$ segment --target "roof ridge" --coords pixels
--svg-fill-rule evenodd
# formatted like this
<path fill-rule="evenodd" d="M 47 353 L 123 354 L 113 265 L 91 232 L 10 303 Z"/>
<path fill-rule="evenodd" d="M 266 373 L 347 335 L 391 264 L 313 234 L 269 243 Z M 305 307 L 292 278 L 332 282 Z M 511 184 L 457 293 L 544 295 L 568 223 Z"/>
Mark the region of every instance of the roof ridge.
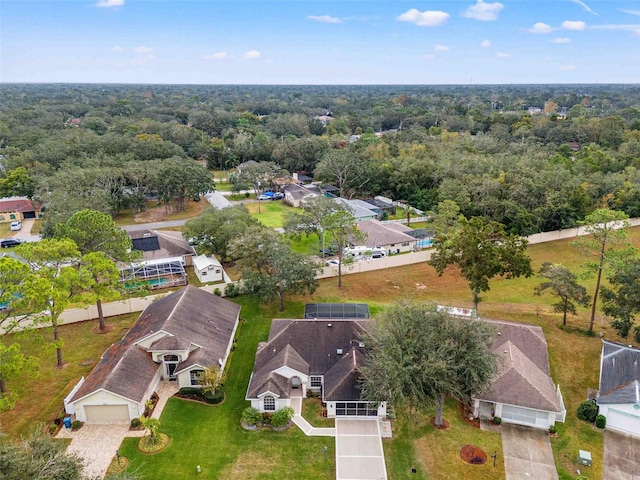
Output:
<path fill-rule="evenodd" d="M 544 398 L 548 401 L 553 404 L 555 402 L 548 398 L 546 394 L 539 389 L 530 379 L 528 375 L 525 375 L 518 369 L 514 367 L 515 371 L 523 378 L 524 378 L 527 383 Z M 523 358 L 533 366 L 535 370 L 544 376 L 544 377 L 549 378 L 549 376 L 543 371 L 516 346 L 514 345 L 512 346 L 521 354 Z M 557 398 L 552 399 L 557 401 Z"/>

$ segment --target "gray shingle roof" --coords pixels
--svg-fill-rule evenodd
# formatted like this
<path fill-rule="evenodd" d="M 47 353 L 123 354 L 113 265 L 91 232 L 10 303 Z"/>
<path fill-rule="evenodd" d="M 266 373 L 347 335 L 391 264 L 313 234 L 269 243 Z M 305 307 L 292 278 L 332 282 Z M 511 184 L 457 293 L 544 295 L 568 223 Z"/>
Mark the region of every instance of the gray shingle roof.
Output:
<path fill-rule="evenodd" d="M 602 404 L 625 403 L 640 403 L 640 350 L 614 342 L 603 340 L 603 347 L 601 357 L 600 388 L 599 392 L 598 403 Z"/>
<path fill-rule="evenodd" d="M 414 238 L 400 230 L 407 227 L 395 224 L 385 224 L 377 220 L 365 220 L 358 223 L 358 229 L 362 232 L 366 234 L 365 242 L 367 246 L 375 247 L 376 246 L 382 247 L 410 242 L 411 243 L 416 242 Z"/>
<path fill-rule="evenodd" d="M 301 319 L 297 320 L 275 319 L 272 324 L 268 341 L 258 347 L 255 360 L 253 373 L 247 393 L 247 398 L 255 398 L 261 393 L 265 392 L 264 385 L 269 381 L 274 381 L 282 388 L 282 398 L 289 398 L 289 390 L 286 379 L 271 372 L 282 366 L 286 365 L 306 375 L 325 375 L 325 392 L 329 384 L 333 390 L 339 387 L 341 391 L 350 392 L 357 387 L 355 376 L 349 376 L 344 366 L 333 368 L 351 352 L 352 348 L 356 347 L 371 320 L 317 320 Z M 337 353 L 340 348 L 344 354 Z"/>
<path fill-rule="evenodd" d="M 533 325 L 520 324 L 490 320 L 483 320 L 495 326 L 498 330 L 491 350 L 500 356 L 502 360 L 499 364 L 498 370 L 486 392 L 474 396 L 479 399 L 548 411 L 560 412 L 562 409 L 550 373 L 546 340 L 541 328 Z"/>
<path fill-rule="evenodd" d="M 324 393 L 324 399 L 327 401 L 356 401 L 360 399 L 360 389 L 358 384 L 359 376 L 359 370 L 364 360 L 364 355 L 358 348 L 352 347 L 349 351 L 345 352 L 340 360 L 325 374 Z"/>
<path fill-rule="evenodd" d="M 151 355 L 143 348 L 135 344 L 155 332 L 164 331 L 172 335 L 154 342 L 149 350 L 156 350 L 160 347 L 177 347 L 180 351 L 193 343 L 202 346 L 190 354 L 188 358 L 177 366 L 177 371 L 183 370 L 197 363 L 204 366 L 217 364 L 219 359 L 224 357 L 238 319 L 240 306 L 190 285 L 160 299 L 149 305 L 142 313 L 123 339 L 109 348 L 70 401 L 75 401 L 100 389 L 105 389 L 139 402 L 150 384 L 159 366 L 151 360 Z"/>

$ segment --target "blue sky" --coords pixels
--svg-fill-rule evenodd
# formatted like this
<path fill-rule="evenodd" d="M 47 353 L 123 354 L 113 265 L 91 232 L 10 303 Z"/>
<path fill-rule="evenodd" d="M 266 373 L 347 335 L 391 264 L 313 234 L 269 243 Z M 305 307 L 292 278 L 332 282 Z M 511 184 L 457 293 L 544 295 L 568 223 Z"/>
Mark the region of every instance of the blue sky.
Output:
<path fill-rule="evenodd" d="M 640 1 L 539 0 L 373 1 L 234 1 L 78 0 L 56 1 L 0 0 L 0 82 L 176 83 L 215 84 L 440 84 L 545 83 L 640 83 Z"/>

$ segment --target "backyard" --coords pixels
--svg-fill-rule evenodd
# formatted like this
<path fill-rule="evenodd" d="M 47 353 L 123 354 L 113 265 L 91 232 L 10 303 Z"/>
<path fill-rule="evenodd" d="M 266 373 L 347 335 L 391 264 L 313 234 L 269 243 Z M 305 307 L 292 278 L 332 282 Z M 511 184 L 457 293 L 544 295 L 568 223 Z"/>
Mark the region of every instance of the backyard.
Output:
<path fill-rule="evenodd" d="M 199 464 L 207 478 L 284 478 L 294 470 L 299 478 L 334 478 L 334 442 L 331 438 L 307 437 L 295 427 L 280 433 L 267 431 L 245 432 L 239 422 L 242 410 L 249 404 L 244 399 L 257 343 L 266 339 L 272 318 L 301 318 L 304 302 L 368 302 L 373 316 L 396 298 L 408 297 L 463 307 L 471 307 L 471 295 L 464 280 L 452 269 L 441 278 L 426 263 L 409 267 L 345 276 L 343 288 L 337 289 L 337 278 L 323 280 L 313 297 L 293 297 L 286 303 L 286 312 L 277 312 L 277 305 L 259 305 L 245 297 L 236 299 L 243 307 L 237 347 L 231 356 L 225 403 L 215 406 L 204 406 L 177 399 L 170 400 L 162 417 L 162 428 L 173 440 L 167 449 L 151 458 L 137 452 L 135 439 L 126 439 L 121 452 L 132 461 L 132 467 L 149 478 L 190 478 Z M 561 315 L 553 313 L 551 296 L 534 297 L 533 289 L 541 280 L 534 278 L 491 281 L 491 291 L 483 295 L 479 310 L 480 316 L 536 324 L 543 328 L 548 343 L 552 377 L 561 387 L 567 409 L 567 422 L 558 426 L 558 437 L 551 440 L 561 480 L 573 478 L 577 448 L 592 452 L 594 466 L 588 472 L 588 479 L 600 479 L 602 475 L 602 433 L 576 418 L 575 410 L 590 388 L 597 388 L 601 342 L 596 334 L 602 333 L 606 338 L 617 339 L 614 331 L 598 315 L 593 338 L 582 333 L 588 323 L 588 309 L 580 308 L 578 316 L 568 317 L 568 328 L 561 328 Z M 383 441 L 389 478 L 465 478 L 471 471 L 474 478 L 503 478 L 500 436 L 477 429 L 461 421 L 456 404 L 450 401 L 445 408 L 445 418 L 452 426 L 442 431 L 433 429 L 427 422 L 432 412 L 422 413 L 417 424 L 410 423 L 400 410 L 394 426 L 394 438 Z M 64 369 L 55 369 L 54 353 L 26 338 L 20 339 L 25 352 L 41 357 L 41 376 L 27 382 L 13 381 L 9 386 L 22 396 L 15 409 L 0 416 L 2 430 L 14 438 L 25 433 L 32 422 L 51 422 L 62 407 L 62 400 L 81 376 L 89 372 L 107 346 L 118 340 L 137 315 L 108 319 L 116 328 L 107 335 L 93 335 L 94 321 L 61 327 L 66 365 Z M 583 259 L 567 241 L 530 246 L 529 250 L 536 272 L 543 261 L 560 262 L 579 273 Z M 498 450 L 498 465 L 468 466 L 459 457 L 460 447 L 468 443 L 478 445 L 489 455 Z M 304 415 L 314 421 L 326 421 L 316 412 L 308 412 L 306 407 Z M 634 245 L 640 247 L 640 228 L 632 229 Z M 591 294 L 595 280 L 582 281 Z M 329 447 L 328 461 L 324 462 L 323 449 Z M 52 334 L 45 330 L 46 339 Z"/>

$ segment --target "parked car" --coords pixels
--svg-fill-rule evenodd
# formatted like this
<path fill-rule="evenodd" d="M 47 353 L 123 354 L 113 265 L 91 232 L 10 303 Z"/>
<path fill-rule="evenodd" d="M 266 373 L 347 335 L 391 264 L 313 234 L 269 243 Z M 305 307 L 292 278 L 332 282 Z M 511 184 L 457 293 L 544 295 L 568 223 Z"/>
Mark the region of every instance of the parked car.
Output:
<path fill-rule="evenodd" d="M 330 259 L 332 260 L 328 260 L 325 264 L 328 266 L 337 266 L 339 265 L 339 261 L 335 259 Z"/>
<path fill-rule="evenodd" d="M 7 239 L 2 239 L 0 242 L 0 247 L 3 248 L 8 248 L 17 246 L 23 243 L 19 240 L 15 238 L 9 238 Z"/>
<path fill-rule="evenodd" d="M 274 200 L 280 200 L 284 199 L 284 194 L 280 192 L 275 192 L 272 198 Z"/>
<path fill-rule="evenodd" d="M 274 193 L 272 192 L 265 192 L 258 197 L 258 200 L 272 200 L 274 195 Z"/>
<path fill-rule="evenodd" d="M 327 247 L 323 249 L 320 249 L 319 251 L 320 255 L 327 256 L 331 256 L 336 254 L 337 252 L 337 248 Z"/>
<path fill-rule="evenodd" d="M 10 228 L 11 231 L 18 231 L 21 229 L 22 225 L 21 221 L 16 221 L 11 223 Z"/>

